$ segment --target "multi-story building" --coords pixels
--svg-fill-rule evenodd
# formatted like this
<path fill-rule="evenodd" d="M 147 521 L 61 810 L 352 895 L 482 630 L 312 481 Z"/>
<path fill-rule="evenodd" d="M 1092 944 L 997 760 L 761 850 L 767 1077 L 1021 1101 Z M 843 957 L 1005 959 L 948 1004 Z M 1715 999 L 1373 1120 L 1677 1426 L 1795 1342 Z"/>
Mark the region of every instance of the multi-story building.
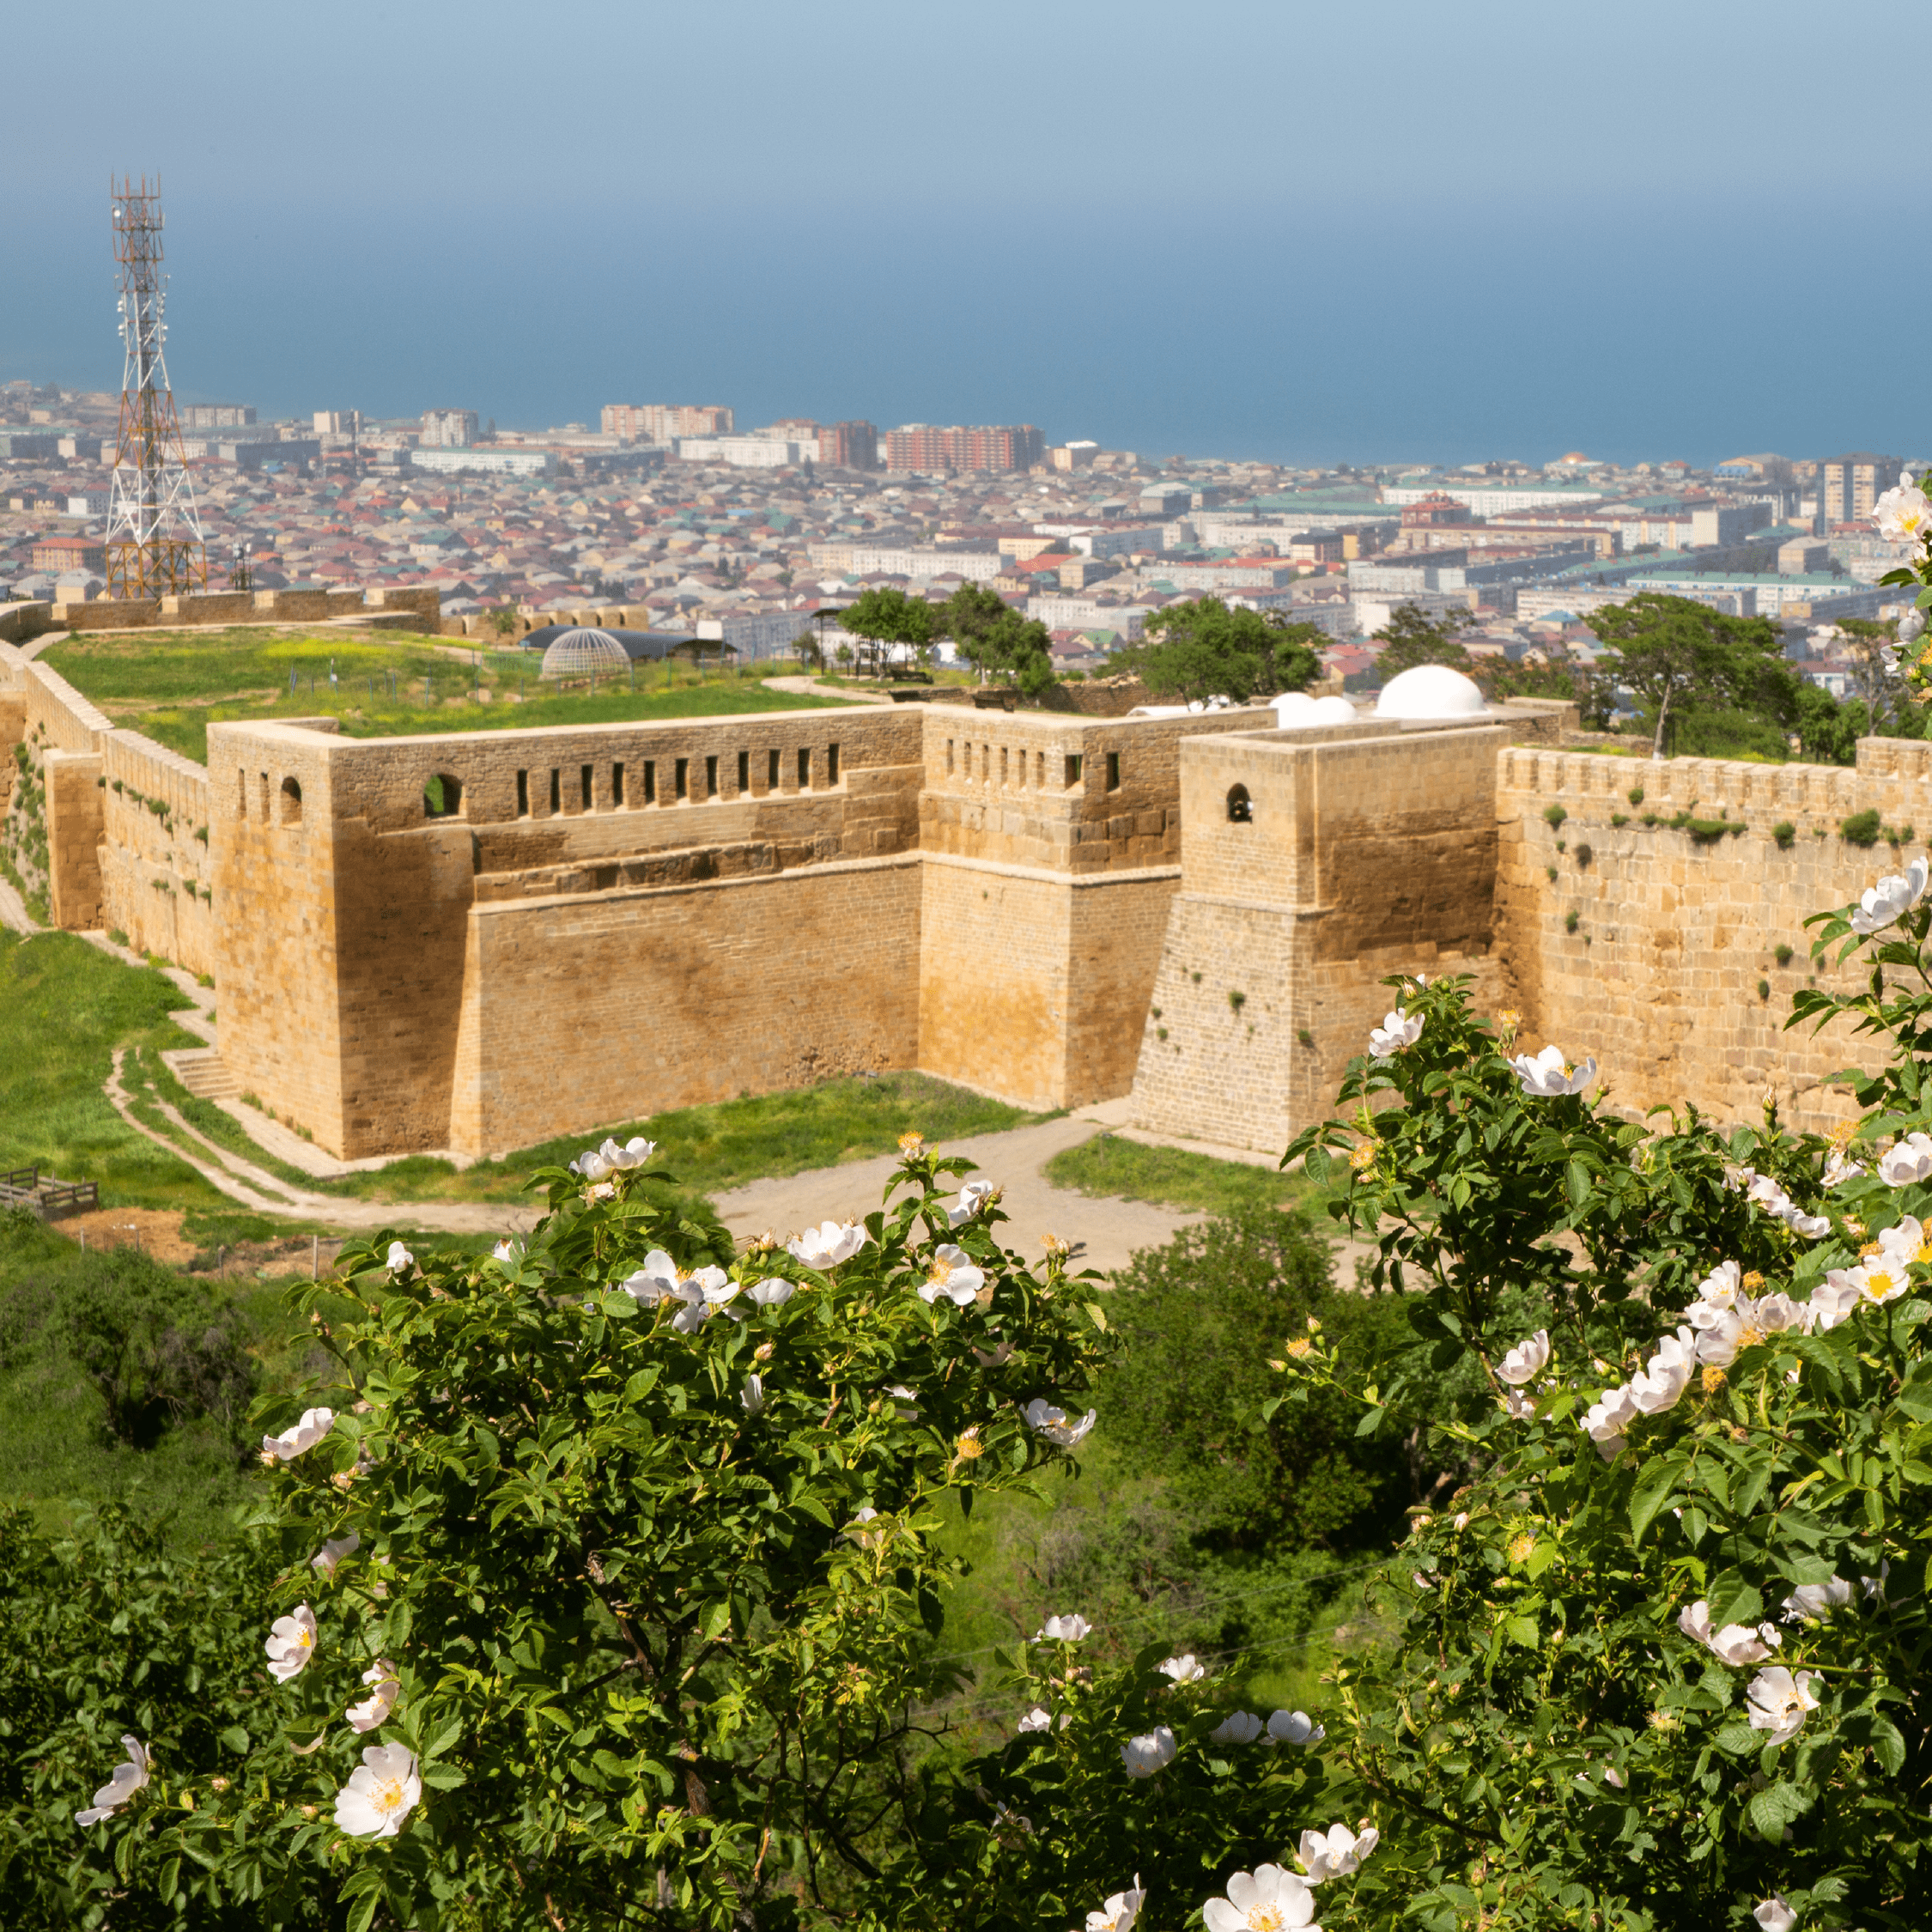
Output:
<path fill-rule="evenodd" d="M 428 410 L 423 413 L 421 447 L 469 448 L 477 443 L 478 430 L 478 416 L 475 410 L 457 409 Z"/>
<path fill-rule="evenodd" d="M 1703 507 L 1692 509 L 1691 544 L 1693 548 L 1726 546 L 1741 542 L 1753 532 L 1766 527 L 1771 520 L 1769 505 L 1755 501 Z"/>
<path fill-rule="evenodd" d="M 101 539 L 63 534 L 35 538 L 31 549 L 30 560 L 32 569 L 56 575 L 77 575 L 88 572 L 101 573 L 105 568 L 105 547 Z"/>
<path fill-rule="evenodd" d="M 558 462 L 554 453 L 546 450 L 419 447 L 406 453 L 410 465 L 442 473 L 471 473 L 506 476 L 545 476 L 556 473 Z"/>
<path fill-rule="evenodd" d="M 866 420 L 852 420 L 817 428 L 820 463 L 823 466 L 870 471 L 878 468 L 878 439 L 876 426 Z"/>
<path fill-rule="evenodd" d="M 1820 517 L 1826 526 L 1867 521 L 1879 496 L 1899 483 L 1904 467 L 1900 459 L 1867 453 L 1852 453 L 1820 463 L 1818 474 Z"/>
<path fill-rule="evenodd" d="M 183 432 L 204 432 L 246 427 L 257 422 L 257 410 L 253 406 L 234 405 L 188 404 L 178 408 L 178 422 Z"/>
<path fill-rule="evenodd" d="M 671 442 L 672 453 L 678 460 L 720 464 L 745 468 L 786 468 L 817 459 L 817 441 L 802 444 L 788 438 L 781 439 L 766 434 L 739 436 L 679 436 Z"/>
<path fill-rule="evenodd" d="M 667 445 L 679 439 L 728 436 L 734 432 L 735 419 L 732 409 L 720 405 L 605 404 L 601 412 L 602 432 L 633 440 Z"/>
<path fill-rule="evenodd" d="M 360 434 L 361 423 L 361 412 L 356 410 L 339 411 L 319 410 L 313 413 L 313 425 L 315 434 L 319 437 L 344 437 L 352 439 Z"/>
<path fill-rule="evenodd" d="M 908 424 L 887 433 L 886 467 L 894 471 L 1024 471 L 1043 460 L 1045 447 L 1042 432 L 1033 425 L 953 427 Z"/>

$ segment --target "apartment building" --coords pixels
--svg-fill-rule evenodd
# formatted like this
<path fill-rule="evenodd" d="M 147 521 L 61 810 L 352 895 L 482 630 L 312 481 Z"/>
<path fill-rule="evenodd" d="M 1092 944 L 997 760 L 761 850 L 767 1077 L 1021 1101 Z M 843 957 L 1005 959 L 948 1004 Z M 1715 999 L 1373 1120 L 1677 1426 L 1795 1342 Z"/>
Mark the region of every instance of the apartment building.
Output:
<path fill-rule="evenodd" d="M 890 470 L 949 472 L 1026 471 L 1044 459 L 1045 447 L 1042 432 L 1033 425 L 1005 426 L 939 427 L 918 423 L 902 426 L 887 433 L 886 466 Z"/>
<path fill-rule="evenodd" d="M 479 427 L 478 413 L 473 410 L 447 409 L 426 410 L 422 416 L 420 447 L 434 448 L 468 448 L 477 444 Z"/>
<path fill-rule="evenodd" d="M 734 410 L 722 405 L 613 404 L 604 406 L 600 415 L 602 433 L 635 441 L 669 444 L 681 438 L 709 438 L 732 435 L 735 428 Z"/>
<path fill-rule="evenodd" d="M 1825 526 L 1868 521 L 1879 496 L 1899 483 L 1904 468 L 1900 459 L 1867 453 L 1852 453 L 1820 463 L 1818 473 L 1819 509 Z"/>
<path fill-rule="evenodd" d="M 253 406 L 225 404 L 190 404 L 179 406 L 177 413 L 179 425 L 184 433 L 204 432 L 246 427 L 257 422 L 257 410 Z"/>

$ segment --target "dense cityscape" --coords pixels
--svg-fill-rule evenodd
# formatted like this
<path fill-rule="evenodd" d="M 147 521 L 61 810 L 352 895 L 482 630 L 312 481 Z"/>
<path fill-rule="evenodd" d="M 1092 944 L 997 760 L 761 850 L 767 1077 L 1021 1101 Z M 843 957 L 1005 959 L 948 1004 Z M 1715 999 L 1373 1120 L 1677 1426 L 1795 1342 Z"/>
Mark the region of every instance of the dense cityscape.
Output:
<path fill-rule="evenodd" d="M 609 404 L 598 424 L 516 433 L 459 408 L 379 422 L 347 411 L 268 422 L 246 405 L 183 405 L 182 447 L 206 538 L 210 589 L 427 586 L 439 591 L 447 627 L 484 634 L 496 612 L 642 605 L 653 628 L 721 640 L 744 659 L 784 652 L 815 617 L 879 585 L 942 602 L 963 582 L 981 583 L 1048 632 L 1056 671 L 1097 671 L 1167 604 L 1210 596 L 1320 627 L 1329 673 L 1371 684 L 1378 638 L 1396 607 L 1469 613 L 1461 643 L 1471 657 L 1594 659 L 1589 613 L 1647 591 L 1666 591 L 1732 615 L 1776 619 L 1802 673 L 1838 697 L 1855 676 L 1840 623 L 1895 615 L 1898 600 L 1877 581 L 1913 550 L 1874 532 L 1873 504 L 1916 465 L 1898 456 L 1740 454 L 1703 471 L 1678 459 L 1619 466 L 1575 451 L 1545 463 L 1320 470 L 1109 449 L 1080 439 L 1049 445 L 1034 425 L 959 428 L 785 420 L 739 433 L 730 407 Z M 118 397 L 14 382 L 0 385 L 0 596 L 70 604 L 101 597 Z"/>

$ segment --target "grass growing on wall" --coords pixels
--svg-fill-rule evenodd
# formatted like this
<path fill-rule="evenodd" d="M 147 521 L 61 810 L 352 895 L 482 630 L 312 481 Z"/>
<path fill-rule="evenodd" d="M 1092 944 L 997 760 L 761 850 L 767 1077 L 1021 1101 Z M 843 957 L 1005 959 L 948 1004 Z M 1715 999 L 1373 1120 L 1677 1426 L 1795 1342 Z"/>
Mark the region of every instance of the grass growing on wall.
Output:
<path fill-rule="evenodd" d="M 1122 1197 L 1170 1207 L 1219 1214 L 1249 1204 L 1279 1205 L 1304 1202 L 1313 1191 L 1303 1176 L 1218 1158 L 1184 1149 L 1149 1145 L 1108 1133 L 1054 1156 L 1042 1170 L 1051 1184 L 1095 1197 Z"/>
<path fill-rule="evenodd" d="M 45 650 L 39 658 L 112 717 L 198 762 L 205 762 L 209 723 L 326 715 L 338 717 L 346 737 L 383 737 L 757 713 L 835 706 L 837 698 L 771 691 L 761 681 L 771 665 L 703 672 L 684 662 L 637 665 L 635 693 L 628 677 L 556 691 L 538 683 L 539 654 L 408 640 L 388 643 L 352 635 L 293 635 L 253 628 L 75 638 Z"/>
<path fill-rule="evenodd" d="M 0 1168 L 38 1166 L 64 1180 L 98 1182 L 105 1205 L 201 1208 L 217 1206 L 223 1198 L 187 1165 L 173 1158 L 121 1119 L 102 1092 L 116 1045 L 176 1048 L 200 1044 L 167 1017 L 189 1002 L 161 973 L 118 963 L 73 935 L 54 932 L 27 939 L 0 931 Z"/>

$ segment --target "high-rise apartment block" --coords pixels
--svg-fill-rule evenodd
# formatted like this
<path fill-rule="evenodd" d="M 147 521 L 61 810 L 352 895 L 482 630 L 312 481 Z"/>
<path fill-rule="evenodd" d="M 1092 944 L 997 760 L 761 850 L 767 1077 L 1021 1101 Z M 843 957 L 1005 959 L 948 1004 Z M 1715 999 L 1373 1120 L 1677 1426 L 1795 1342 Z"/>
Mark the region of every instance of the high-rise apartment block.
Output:
<path fill-rule="evenodd" d="M 315 434 L 319 437 L 334 436 L 355 438 L 359 435 L 361 425 L 361 412 L 356 410 L 337 411 L 319 410 L 313 414 L 313 425 Z"/>
<path fill-rule="evenodd" d="M 892 471 L 1022 471 L 1044 460 L 1045 447 L 1042 432 L 1033 425 L 951 427 L 908 424 L 887 433 L 886 465 Z"/>
<path fill-rule="evenodd" d="M 1827 529 L 1833 525 L 1868 521 L 1878 496 L 1899 483 L 1904 467 L 1900 459 L 1867 453 L 1853 453 L 1821 463 L 1819 467 L 1819 507 L 1822 522 Z"/>
<path fill-rule="evenodd" d="M 821 466 L 872 471 L 878 467 L 878 434 L 875 425 L 866 420 L 853 420 L 817 428 Z"/>
<path fill-rule="evenodd" d="M 477 444 L 478 431 L 478 415 L 474 410 L 429 410 L 423 413 L 420 447 L 466 448 Z"/>
<path fill-rule="evenodd" d="M 732 408 L 716 405 L 606 404 L 601 411 L 601 432 L 634 441 L 665 445 L 682 438 L 708 438 L 729 435 L 734 432 L 734 413 Z"/>
<path fill-rule="evenodd" d="M 256 408 L 246 405 L 181 405 L 177 412 L 179 428 L 186 434 L 243 427 L 254 424 L 257 420 Z"/>

